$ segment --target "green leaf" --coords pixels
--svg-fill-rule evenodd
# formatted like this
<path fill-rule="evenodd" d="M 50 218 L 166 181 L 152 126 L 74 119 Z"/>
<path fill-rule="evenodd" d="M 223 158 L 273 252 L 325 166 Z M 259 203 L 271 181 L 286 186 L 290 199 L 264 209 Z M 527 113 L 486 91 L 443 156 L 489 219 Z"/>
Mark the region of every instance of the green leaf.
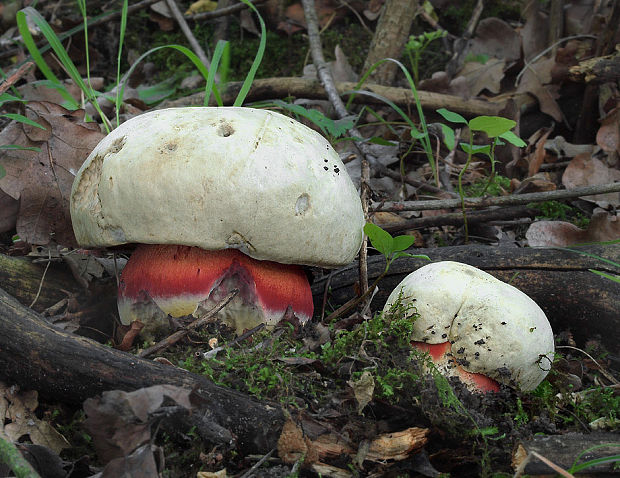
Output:
<path fill-rule="evenodd" d="M 259 21 L 261 33 L 258 49 L 253 62 L 234 103 L 233 106 L 242 106 L 254 80 L 257 71 L 263 58 L 266 47 L 266 41 L 267 35 L 265 23 L 257 8 L 248 0 L 240 0 L 244 3 L 255 13 Z"/>
<path fill-rule="evenodd" d="M 4 167 L 0 164 L 0 179 L 4 177 L 6 175 L 6 171 Z"/>
<path fill-rule="evenodd" d="M 455 123 L 467 124 L 467 120 L 462 116 L 458 113 L 452 112 L 444 108 L 440 108 L 437 112 L 438 113 L 445 119 L 450 122 Z"/>
<path fill-rule="evenodd" d="M 620 283 L 620 275 L 614 275 L 610 274 L 600 271 L 592 269 L 589 269 L 589 271 L 595 274 L 613 281 L 615 282 Z"/>
<path fill-rule="evenodd" d="M 364 232 L 368 237 L 373 247 L 382 254 L 387 257 L 394 251 L 394 240 L 391 235 L 380 227 L 372 223 L 367 223 L 364 227 Z"/>
<path fill-rule="evenodd" d="M 482 131 L 486 133 L 489 138 L 492 138 L 500 135 L 512 129 L 517 123 L 513 120 L 497 116 L 483 116 L 474 117 L 469 123 L 470 129 L 474 131 Z"/>
<path fill-rule="evenodd" d="M 490 154 L 490 146 L 488 145 L 473 145 L 470 147 L 469 143 L 461 142 L 460 146 L 466 153 L 471 154 Z"/>
<path fill-rule="evenodd" d="M 441 122 L 441 126 L 443 134 L 443 139 L 444 143 L 448 148 L 451 152 L 455 147 L 455 134 L 454 130 L 450 127 L 442 123 Z"/>
<path fill-rule="evenodd" d="M 414 139 L 419 140 L 420 140 L 426 137 L 428 135 L 425 133 L 421 132 L 414 126 L 412 126 L 410 132 L 411 135 Z"/>
<path fill-rule="evenodd" d="M 408 235 L 400 235 L 393 238 L 393 251 L 397 252 L 398 251 L 403 251 L 407 249 L 415 243 L 415 237 Z"/>
<path fill-rule="evenodd" d="M 41 149 L 37 147 L 27 147 L 19 145 L 11 144 L 7 144 L 5 145 L 0 145 L 0 150 L 25 150 L 39 152 L 41 151 Z"/>
<path fill-rule="evenodd" d="M 523 147 L 527 146 L 527 144 L 520 138 L 514 133 L 511 131 L 507 131 L 507 132 L 500 134 L 499 137 L 509 142 L 515 146 L 522 148 Z"/>
<path fill-rule="evenodd" d="M 27 117 L 20 114 L 8 113 L 0 115 L 11 119 L 15 121 L 29 125 L 35 127 L 45 130 L 48 130 L 45 127 L 28 118 Z"/>
<path fill-rule="evenodd" d="M 27 100 L 22 99 L 10 94 L 5 92 L 5 93 L 0 94 L 0 106 L 7 102 L 15 102 L 13 101 L 22 102 L 26 102 Z"/>
<path fill-rule="evenodd" d="M 374 136 L 369 139 L 368 140 L 369 143 L 381 145 L 386 146 L 396 146 L 396 144 L 383 138 L 375 136 Z"/>

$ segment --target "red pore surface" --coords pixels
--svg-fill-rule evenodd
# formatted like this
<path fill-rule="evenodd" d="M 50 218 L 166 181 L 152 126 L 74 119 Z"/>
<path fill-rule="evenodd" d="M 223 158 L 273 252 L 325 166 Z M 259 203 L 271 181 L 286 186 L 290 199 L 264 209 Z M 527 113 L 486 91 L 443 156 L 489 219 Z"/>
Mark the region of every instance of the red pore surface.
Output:
<path fill-rule="evenodd" d="M 435 344 L 429 344 L 424 342 L 412 341 L 410 345 L 423 352 L 428 352 L 433 362 L 442 373 L 447 376 L 457 376 L 471 391 L 482 392 L 495 392 L 499 391 L 499 383 L 493 379 L 482 374 L 469 372 L 457 363 L 451 352 L 451 346 L 450 342 L 446 342 Z"/>
<path fill-rule="evenodd" d="M 300 266 L 281 264 L 269 261 L 260 261 L 249 257 L 235 249 L 209 251 L 194 247 L 175 245 L 139 245 L 122 271 L 119 289 L 119 302 L 137 300 L 147 294 L 159 305 L 179 299 L 185 300 L 193 304 L 193 308 L 201 301 L 210 298 L 218 300 L 233 287 L 239 288 L 243 301 L 254 307 L 262 309 L 265 314 L 272 316 L 277 313 L 284 314 L 289 305 L 302 322 L 312 317 L 313 309 L 312 294 L 307 277 Z M 166 313 L 174 314 L 162 307 Z"/>

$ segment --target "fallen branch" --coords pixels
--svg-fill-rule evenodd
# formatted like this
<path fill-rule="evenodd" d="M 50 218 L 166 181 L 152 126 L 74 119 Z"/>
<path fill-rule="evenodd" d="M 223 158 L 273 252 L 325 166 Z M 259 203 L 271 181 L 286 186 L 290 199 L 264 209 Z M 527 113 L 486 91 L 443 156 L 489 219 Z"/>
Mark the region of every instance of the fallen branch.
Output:
<path fill-rule="evenodd" d="M 318 80 L 293 77 L 284 77 L 280 78 L 255 79 L 246 99 L 246 103 L 290 96 L 301 98 L 318 99 L 326 99 L 327 95 L 325 89 Z M 444 107 L 470 118 L 481 115 L 498 115 L 504 106 L 503 102 L 496 103 L 474 98 L 467 100 L 460 97 L 425 91 L 418 91 L 418 97 L 423 108 L 432 111 Z M 413 93 L 407 88 L 391 87 L 366 83 L 364 89 L 380 95 L 401 106 L 411 106 L 415 104 Z M 204 102 L 204 91 L 175 100 L 164 101 L 157 108 L 187 106 L 202 106 Z M 229 105 L 233 103 L 242 86 L 242 82 L 232 82 L 227 84 L 222 96 L 223 103 Z M 356 95 L 353 102 L 368 104 L 379 104 L 384 105 L 385 103 L 375 98 L 364 95 Z M 339 82 L 334 85 L 340 95 L 355 89 L 356 84 L 349 82 Z M 216 100 L 212 99 L 210 104 L 214 106 Z"/>
<path fill-rule="evenodd" d="M 0 336 L 0 378 L 8 383 L 15 383 L 26 389 L 37 389 L 43 396 L 64 402 L 78 403 L 109 390 L 120 390 L 131 391 L 157 384 L 169 384 L 197 390 L 213 422 L 230 431 L 232 435 L 237 437 L 237 449 L 244 453 L 264 453 L 275 447 L 285 419 L 281 407 L 275 403 L 260 402 L 233 390 L 217 386 L 204 377 L 190 373 L 182 369 L 157 363 L 108 347 L 86 338 L 73 335 L 54 328 L 29 309 L 23 306 L 0 288 L 0 328 L 3 332 Z"/>
<path fill-rule="evenodd" d="M 554 436 L 535 436 L 530 439 L 519 442 L 515 448 L 512 457 L 512 464 L 516 478 L 524 475 L 531 476 L 548 476 L 553 474 L 552 467 L 538 457 L 542 456 L 564 469 L 569 470 L 575 465 L 587 461 L 620 455 L 620 433 L 593 433 L 589 434 L 569 433 L 569 434 Z M 609 476 L 619 474 L 618 470 L 614 468 L 614 462 L 618 463 L 616 459 L 586 467 L 583 471 L 590 476 Z M 587 449 L 587 454 L 583 454 Z"/>
<path fill-rule="evenodd" d="M 493 197 L 464 198 L 463 204 L 467 208 L 477 208 L 494 206 L 517 205 L 523 205 L 534 202 L 575 198 L 585 196 L 591 196 L 601 194 L 620 192 L 620 182 L 616 182 L 602 185 L 587 186 L 565 190 L 550 191 Z M 373 212 L 385 211 L 390 212 L 434 210 L 456 208 L 460 208 L 462 204 L 460 199 L 447 199 L 443 200 L 413 201 L 389 202 L 383 202 L 370 209 Z"/>

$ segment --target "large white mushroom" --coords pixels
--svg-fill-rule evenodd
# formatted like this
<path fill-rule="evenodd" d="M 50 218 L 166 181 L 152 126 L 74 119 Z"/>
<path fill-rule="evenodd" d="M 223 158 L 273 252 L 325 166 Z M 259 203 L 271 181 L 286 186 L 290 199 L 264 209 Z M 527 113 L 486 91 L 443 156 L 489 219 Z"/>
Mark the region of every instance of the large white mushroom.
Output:
<path fill-rule="evenodd" d="M 124 325 L 136 320 L 146 321 L 140 305 L 152 299 L 167 315 L 180 316 L 194 312 L 199 302 L 215 302 L 233 288 L 241 291 L 223 316 L 238 330 L 264 322 L 275 325 L 290 307 L 302 322 L 310 318 L 313 311 L 311 290 L 304 272 L 298 265 L 334 267 L 352 262 L 362 242 L 364 219 L 358 194 L 337 153 L 321 135 L 297 121 L 272 111 L 231 107 L 220 108 L 198 107 L 164 109 L 143 114 L 124 123 L 100 142 L 77 173 L 71 195 L 71 214 L 76 239 L 82 247 L 106 247 L 129 243 L 140 244 L 123 270 L 119 291 L 119 314 Z"/>
<path fill-rule="evenodd" d="M 427 264 L 408 275 L 391 293 L 384 308 L 386 314 L 399 299 L 403 306 L 415 305 L 408 313 L 418 312 L 419 316 L 415 321 L 412 338 L 414 346 L 429 353 L 438 368 L 447 376 L 458 376 L 471 390 L 486 391 L 499 389 L 497 382 L 512 385 L 524 390 L 532 390 L 545 378 L 553 361 L 554 341 L 551 327 L 544 313 L 534 301 L 518 289 L 470 265 L 448 261 Z"/>

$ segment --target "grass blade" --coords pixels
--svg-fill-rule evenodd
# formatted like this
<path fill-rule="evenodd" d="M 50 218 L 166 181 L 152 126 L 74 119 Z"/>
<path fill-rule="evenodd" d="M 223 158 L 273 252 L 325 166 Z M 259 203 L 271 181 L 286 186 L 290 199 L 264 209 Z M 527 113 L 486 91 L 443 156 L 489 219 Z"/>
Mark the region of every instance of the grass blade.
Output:
<path fill-rule="evenodd" d="M 240 0 L 244 3 L 257 15 L 261 29 L 261 34 L 259 46 L 255 58 L 233 105 L 234 106 L 242 106 L 250 89 L 265 52 L 266 44 L 266 29 L 264 21 L 262 17 L 254 5 L 247 0 Z"/>

